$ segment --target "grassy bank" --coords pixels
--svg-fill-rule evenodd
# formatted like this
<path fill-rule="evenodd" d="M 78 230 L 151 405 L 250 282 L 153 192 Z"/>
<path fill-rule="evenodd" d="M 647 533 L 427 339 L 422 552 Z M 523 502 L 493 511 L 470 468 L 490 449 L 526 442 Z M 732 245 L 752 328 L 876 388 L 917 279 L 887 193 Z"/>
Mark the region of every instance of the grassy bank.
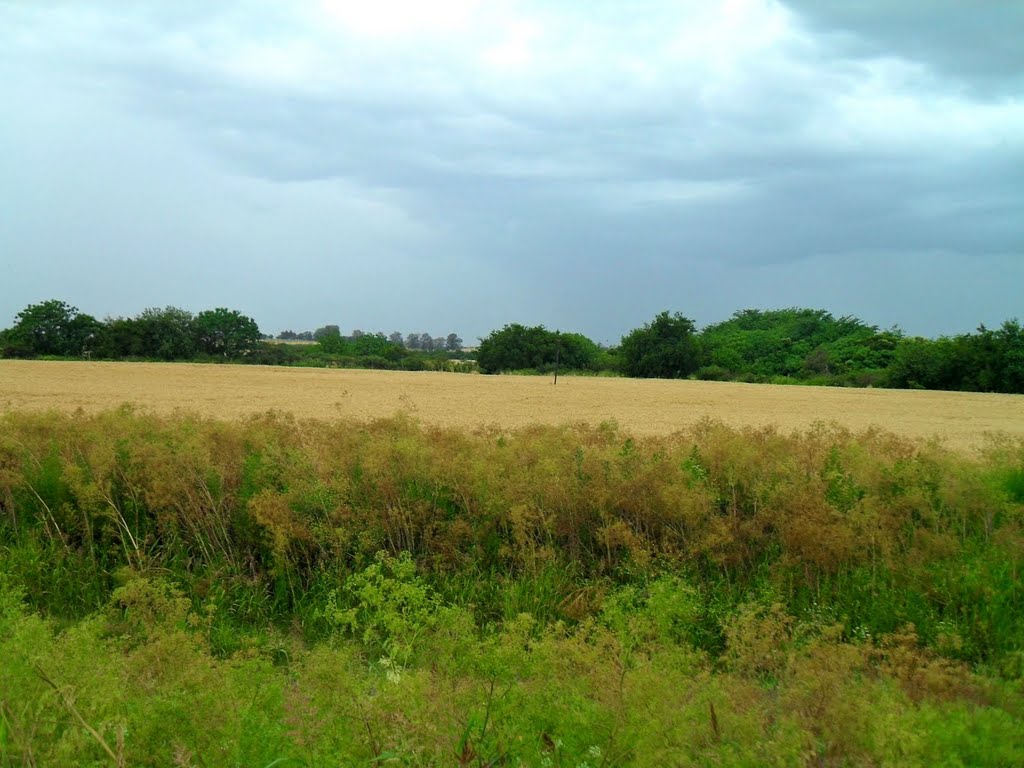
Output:
<path fill-rule="evenodd" d="M 666 438 L 634 438 L 612 425 L 473 432 L 429 428 L 403 418 L 372 423 L 298 421 L 276 414 L 236 423 L 120 411 L 93 416 L 6 414 L 0 423 L 0 764 L 251 765 L 289 764 L 526 765 L 804 764 L 1013 765 L 1023 761 L 1024 592 L 1018 578 L 1024 551 L 1024 444 L 1004 441 L 973 457 L 878 432 L 855 434 L 824 427 L 797 434 L 705 424 Z"/>

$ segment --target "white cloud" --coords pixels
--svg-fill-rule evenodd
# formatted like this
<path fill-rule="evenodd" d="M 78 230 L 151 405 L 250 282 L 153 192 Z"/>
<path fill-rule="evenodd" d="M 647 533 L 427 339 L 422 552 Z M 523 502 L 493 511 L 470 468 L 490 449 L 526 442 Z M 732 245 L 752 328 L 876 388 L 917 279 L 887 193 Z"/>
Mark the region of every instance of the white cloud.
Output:
<path fill-rule="evenodd" d="M 432 0 L 426 3 L 415 0 L 375 0 L 371 3 L 360 0 L 323 0 L 321 6 L 327 18 L 347 33 L 390 43 L 401 42 L 415 42 L 428 38 L 445 38 L 464 34 L 478 19 L 484 4 L 479 0 Z"/>
<path fill-rule="evenodd" d="M 996 102 L 980 102 L 962 93 L 942 89 L 928 70 L 919 65 L 897 59 L 869 59 L 857 64 L 846 78 L 846 87 L 823 102 L 819 118 L 811 123 L 806 138 L 842 150 L 868 150 L 896 153 L 902 155 L 943 155 L 953 152 L 967 152 L 1014 144 L 1024 148 L 1024 100 L 1006 98 Z"/>

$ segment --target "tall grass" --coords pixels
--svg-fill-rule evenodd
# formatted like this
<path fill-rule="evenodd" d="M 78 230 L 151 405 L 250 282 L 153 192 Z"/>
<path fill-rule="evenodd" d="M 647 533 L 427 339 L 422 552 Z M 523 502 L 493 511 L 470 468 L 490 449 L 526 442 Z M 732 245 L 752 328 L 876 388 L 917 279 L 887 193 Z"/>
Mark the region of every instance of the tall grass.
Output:
<path fill-rule="evenodd" d="M 741 764 L 926 764 L 954 753 L 961 764 L 1009 765 L 1023 758 L 1021 682 L 1024 637 L 1023 443 L 993 440 L 982 455 L 968 456 L 875 430 L 857 434 L 824 425 L 792 435 L 768 428 L 737 430 L 710 421 L 664 438 L 635 438 L 612 424 L 466 432 L 428 427 L 403 417 L 369 423 L 305 421 L 274 413 L 240 422 L 146 415 L 127 408 L 99 415 L 7 414 L 0 418 L 0 652 L 11 661 L 0 674 L 0 765 L 126 761 L 130 765 L 270 764 L 283 757 L 302 762 L 500 765 Z M 178 739 L 159 739 L 153 717 Z"/>

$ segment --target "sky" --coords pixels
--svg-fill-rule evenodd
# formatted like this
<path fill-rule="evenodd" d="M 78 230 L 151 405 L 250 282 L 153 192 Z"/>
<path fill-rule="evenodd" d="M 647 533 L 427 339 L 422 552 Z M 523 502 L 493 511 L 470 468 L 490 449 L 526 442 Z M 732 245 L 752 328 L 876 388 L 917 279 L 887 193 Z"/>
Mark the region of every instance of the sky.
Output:
<path fill-rule="evenodd" d="M 746 308 L 812 307 L 925 336 L 962 333 L 1024 313 L 1024 0 L 724 0 L 544 0 L 331 0 L 285 3 L 274 0 L 0 0 L 0 328 L 30 303 L 57 297 L 97 317 L 132 316 L 148 307 L 231 308 L 255 318 L 265 334 L 337 324 L 344 330 L 457 333 L 469 342 L 511 322 L 579 332 L 608 344 L 667 309 L 706 325 Z"/>

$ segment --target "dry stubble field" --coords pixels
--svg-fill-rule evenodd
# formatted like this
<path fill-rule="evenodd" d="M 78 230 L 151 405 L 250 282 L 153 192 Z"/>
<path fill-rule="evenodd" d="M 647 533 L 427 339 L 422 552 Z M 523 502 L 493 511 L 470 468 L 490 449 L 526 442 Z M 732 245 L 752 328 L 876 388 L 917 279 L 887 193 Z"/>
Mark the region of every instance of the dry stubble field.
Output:
<path fill-rule="evenodd" d="M 553 385 L 550 378 L 224 365 L 28 361 L 0 360 L 0 411 L 49 409 L 97 411 L 131 403 L 162 415 L 180 409 L 220 418 L 236 418 L 273 409 L 291 412 L 301 418 L 353 417 L 367 419 L 406 412 L 428 423 L 458 427 L 489 425 L 512 428 L 534 423 L 600 422 L 612 419 L 636 435 L 666 434 L 710 416 L 733 426 L 776 425 L 785 430 L 803 429 L 818 421 L 835 422 L 856 431 L 875 425 L 912 438 L 940 436 L 950 447 L 971 451 L 983 443 L 986 433 L 1001 432 L 1024 438 L 1024 396 L 991 394 L 806 387 L 709 382 L 568 377 Z"/>

